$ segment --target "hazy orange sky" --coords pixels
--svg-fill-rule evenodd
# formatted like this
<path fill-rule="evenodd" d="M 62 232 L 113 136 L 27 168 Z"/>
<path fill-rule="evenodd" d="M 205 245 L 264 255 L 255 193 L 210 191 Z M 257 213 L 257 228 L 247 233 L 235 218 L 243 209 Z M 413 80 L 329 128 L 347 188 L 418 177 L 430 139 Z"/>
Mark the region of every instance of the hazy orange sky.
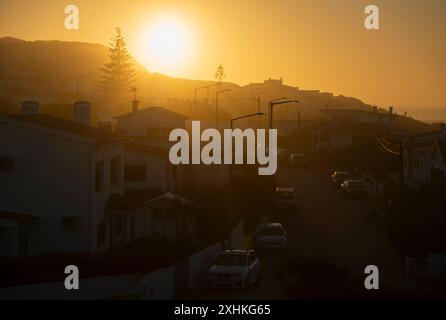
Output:
<path fill-rule="evenodd" d="M 227 75 L 225 80 L 241 84 L 261 81 L 267 78 L 283 78 L 285 83 L 307 89 L 318 89 L 360 98 L 368 103 L 384 106 L 392 105 L 410 107 L 446 107 L 446 1 L 442 0 L 276 0 L 240 0 L 236 1 L 196 0 L 171 1 L 151 0 L 112 1 L 100 0 L 0 0 L 0 36 L 10 36 L 28 40 L 46 40 L 50 39 L 93 42 L 107 44 L 116 26 L 122 27 L 131 54 L 152 72 L 159 72 L 178 77 L 207 80 L 212 79 L 218 63 L 224 64 Z M 155 21 L 170 20 L 182 28 L 187 39 L 184 50 L 174 64 L 160 63 L 154 56 L 148 43 Z M 380 8 L 381 30 L 369 31 L 364 28 L 364 7 L 369 4 L 375 4 Z M 80 10 L 80 30 L 69 31 L 64 28 L 64 7 L 69 4 L 77 4 Z"/>

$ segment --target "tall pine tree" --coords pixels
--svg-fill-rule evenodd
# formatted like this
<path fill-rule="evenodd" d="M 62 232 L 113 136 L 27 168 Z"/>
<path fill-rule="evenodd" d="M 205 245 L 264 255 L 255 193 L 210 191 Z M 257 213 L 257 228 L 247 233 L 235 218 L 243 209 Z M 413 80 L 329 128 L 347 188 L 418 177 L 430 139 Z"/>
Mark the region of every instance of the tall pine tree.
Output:
<path fill-rule="evenodd" d="M 110 42 L 108 50 L 109 62 L 105 64 L 101 69 L 102 73 L 98 85 L 99 89 L 101 90 L 105 97 L 119 97 L 125 92 L 127 92 L 135 81 L 135 72 L 131 61 L 131 57 L 128 53 L 125 41 L 120 28 L 116 28 L 115 33 Z"/>

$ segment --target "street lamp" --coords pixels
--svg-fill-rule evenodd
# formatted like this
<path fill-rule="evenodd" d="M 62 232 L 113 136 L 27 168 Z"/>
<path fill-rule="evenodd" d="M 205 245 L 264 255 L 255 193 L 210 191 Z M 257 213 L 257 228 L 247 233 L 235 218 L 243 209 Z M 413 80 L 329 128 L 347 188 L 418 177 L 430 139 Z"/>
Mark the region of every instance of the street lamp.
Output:
<path fill-rule="evenodd" d="M 209 85 L 204 86 L 200 87 L 194 89 L 194 106 L 195 112 L 197 109 L 197 91 L 204 89 L 207 89 L 207 102 L 209 102 L 209 88 L 221 85 L 218 82 L 217 84 Z"/>
<path fill-rule="evenodd" d="M 76 101 L 79 101 L 79 92 L 80 82 L 81 78 L 82 78 L 86 75 L 82 74 L 78 76 L 77 75 L 76 82 Z"/>
<path fill-rule="evenodd" d="M 239 117 L 231 119 L 230 121 L 231 125 L 231 129 L 233 129 L 233 124 L 235 121 L 243 119 L 252 117 L 256 116 L 260 116 L 265 115 L 265 114 L 261 112 L 256 112 L 258 113 L 255 113 Z"/>
<path fill-rule="evenodd" d="M 251 89 L 250 102 L 251 100 L 251 112 L 255 111 L 254 110 L 253 103 L 253 93 L 258 90 L 260 90 L 262 89 L 258 87 L 256 88 Z"/>
<path fill-rule="evenodd" d="M 218 128 L 218 99 L 219 95 L 223 94 L 224 93 L 232 91 L 232 89 L 224 89 L 226 90 L 221 90 L 216 92 L 216 96 L 215 113 L 215 124 L 217 130 Z"/>
<path fill-rule="evenodd" d="M 232 207 L 233 201 L 232 202 L 233 194 L 233 174 L 232 165 L 231 163 L 229 168 L 230 184 L 230 201 L 228 213 L 228 226 L 229 244 L 229 248 L 232 249 L 231 230 L 232 211 Z M 236 121 L 252 117 L 265 115 L 265 114 L 261 112 L 257 112 L 257 113 L 250 114 L 230 119 L 230 123 L 231 131 L 233 128 L 233 123 Z"/>
<path fill-rule="evenodd" d="M 274 106 L 283 104 L 294 103 L 302 103 L 298 100 L 290 100 L 285 97 L 282 97 L 282 98 L 271 100 L 269 103 L 269 129 L 272 129 L 273 123 L 273 112 Z M 287 100 L 282 100 L 285 99 Z"/>

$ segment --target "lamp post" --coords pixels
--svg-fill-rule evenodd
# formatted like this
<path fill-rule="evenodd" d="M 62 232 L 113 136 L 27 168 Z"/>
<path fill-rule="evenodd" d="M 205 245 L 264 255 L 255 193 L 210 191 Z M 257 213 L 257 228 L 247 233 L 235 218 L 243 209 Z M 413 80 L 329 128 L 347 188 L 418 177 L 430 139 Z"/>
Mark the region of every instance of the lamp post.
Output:
<path fill-rule="evenodd" d="M 81 78 L 82 78 L 86 75 L 83 74 L 79 75 L 76 79 L 76 101 L 79 101 L 79 96 L 80 86 L 80 82 Z"/>
<path fill-rule="evenodd" d="M 275 106 L 278 105 L 292 103 L 302 103 L 298 100 L 290 100 L 285 97 L 282 97 L 282 98 L 271 100 L 269 103 L 269 123 L 268 128 L 271 129 L 272 129 L 273 123 L 273 111 Z M 287 100 L 282 100 L 285 99 Z"/>
<path fill-rule="evenodd" d="M 265 114 L 261 112 L 256 112 L 258 113 L 255 113 L 239 117 L 231 119 L 230 121 L 231 125 L 231 129 L 233 129 L 233 124 L 235 121 L 243 119 L 252 117 L 265 115 Z"/>
<path fill-rule="evenodd" d="M 251 92 L 250 96 L 251 110 L 251 112 L 254 112 L 253 99 L 253 93 L 258 90 L 261 90 L 261 88 L 257 87 L 256 88 L 252 88 L 250 94 Z"/>
<path fill-rule="evenodd" d="M 232 89 L 224 89 L 226 90 L 221 90 L 216 92 L 216 96 L 215 111 L 215 127 L 218 131 L 218 101 L 219 95 L 223 94 L 224 93 L 232 91 Z"/>
<path fill-rule="evenodd" d="M 230 182 L 230 201 L 228 213 L 228 226 L 229 244 L 229 248 L 232 249 L 232 244 L 230 231 L 231 231 L 232 210 L 232 206 L 233 200 L 232 202 L 233 194 L 233 178 L 232 163 L 229 168 Z M 230 126 L 231 130 L 233 129 L 233 125 L 235 121 L 252 117 L 265 115 L 265 114 L 261 112 L 257 112 L 257 113 L 250 114 L 230 119 Z"/>
<path fill-rule="evenodd" d="M 194 90 L 194 111 L 198 110 L 197 109 L 197 93 L 199 90 L 207 88 L 209 86 L 204 86 L 196 88 Z"/>
<path fill-rule="evenodd" d="M 212 86 L 213 87 L 221 85 L 218 83 L 217 84 L 209 85 L 204 86 L 200 87 L 194 89 L 194 106 L 195 112 L 197 109 L 197 93 L 198 91 L 203 89 L 207 89 L 207 102 L 209 102 L 209 90 Z"/>

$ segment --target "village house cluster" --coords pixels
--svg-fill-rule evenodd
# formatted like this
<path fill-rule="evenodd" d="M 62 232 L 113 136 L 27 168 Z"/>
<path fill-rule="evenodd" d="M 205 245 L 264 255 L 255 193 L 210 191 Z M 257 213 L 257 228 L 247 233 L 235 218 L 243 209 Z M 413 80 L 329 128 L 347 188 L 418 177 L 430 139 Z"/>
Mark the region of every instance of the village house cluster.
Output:
<path fill-rule="evenodd" d="M 185 182 L 221 185 L 229 178 L 224 168 L 183 167 L 171 165 L 168 156 L 169 149 L 168 134 L 173 128 L 182 128 L 186 126 L 187 117 L 160 107 L 151 107 L 139 110 L 136 105 L 129 113 L 115 117 L 115 130 L 110 122 L 101 122 L 97 128 L 90 124 L 91 107 L 88 102 L 80 101 L 73 103 L 73 121 L 67 121 L 41 112 L 37 101 L 26 101 L 21 104 L 21 114 L 0 117 L 0 143 L 2 147 L 0 158 L 0 170 L 2 175 L 0 213 L 0 256 L 24 256 L 66 252 L 89 252 L 104 251 L 118 244 L 127 243 L 141 237 L 160 236 L 169 239 L 180 239 L 194 236 L 195 203 L 177 194 Z M 132 197 L 125 196 L 127 191 L 140 191 L 156 190 L 158 196 L 142 201 L 137 201 Z M 207 170 L 219 171 L 211 175 Z"/>

